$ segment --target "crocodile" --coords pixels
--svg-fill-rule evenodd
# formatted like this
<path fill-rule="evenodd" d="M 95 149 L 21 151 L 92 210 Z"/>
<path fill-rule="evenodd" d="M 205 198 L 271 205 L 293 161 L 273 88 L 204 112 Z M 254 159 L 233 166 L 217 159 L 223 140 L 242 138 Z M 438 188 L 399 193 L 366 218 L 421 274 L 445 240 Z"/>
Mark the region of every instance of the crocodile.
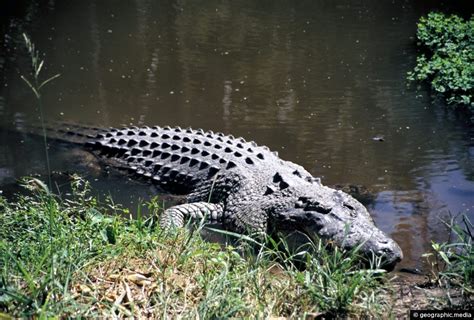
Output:
<path fill-rule="evenodd" d="M 90 135 L 72 127 L 59 130 L 61 135 L 68 136 L 67 140 L 82 144 L 111 166 L 123 169 L 169 193 L 186 196 L 186 203 L 167 208 L 159 220 L 163 228 L 182 227 L 191 219 L 200 219 L 221 224 L 229 231 L 248 234 L 287 234 L 298 232 L 312 239 L 318 238 L 346 249 L 360 246 L 360 252 L 367 257 L 380 257 L 384 268 L 390 271 L 403 258 L 402 251 L 396 242 L 375 226 L 373 219 L 363 205 L 345 192 L 324 186 L 319 178 L 313 176 L 301 166 L 281 159 L 276 152 L 270 151 L 268 147 L 258 145 L 254 142 L 221 133 L 177 127 L 132 127 L 96 129 Z"/>

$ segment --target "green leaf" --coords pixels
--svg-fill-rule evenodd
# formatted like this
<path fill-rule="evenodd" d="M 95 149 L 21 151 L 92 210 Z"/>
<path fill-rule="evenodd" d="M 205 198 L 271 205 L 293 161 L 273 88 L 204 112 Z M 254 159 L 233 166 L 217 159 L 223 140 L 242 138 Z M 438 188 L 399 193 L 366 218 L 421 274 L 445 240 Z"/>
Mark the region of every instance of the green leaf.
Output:
<path fill-rule="evenodd" d="M 448 257 L 445 252 L 441 251 L 437 253 L 439 253 L 439 254 L 445 262 L 449 265 L 452 263 L 450 262 Z"/>
<path fill-rule="evenodd" d="M 474 15 L 467 21 L 455 15 L 448 15 L 433 12 L 424 17 L 421 17 L 417 25 L 418 29 L 417 31 L 418 45 L 423 46 L 431 52 L 426 54 L 422 54 L 418 57 L 413 71 L 407 74 L 408 81 L 429 81 L 433 90 L 444 95 L 446 102 L 456 108 L 463 105 L 474 112 L 472 97 L 472 93 L 474 89 Z"/>
<path fill-rule="evenodd" d="M 111 226 L 107 226 L 105 230 L 106 232 L 106 237 L 109 244 L 116 244 L 116 234 L 115 229 Z"/>

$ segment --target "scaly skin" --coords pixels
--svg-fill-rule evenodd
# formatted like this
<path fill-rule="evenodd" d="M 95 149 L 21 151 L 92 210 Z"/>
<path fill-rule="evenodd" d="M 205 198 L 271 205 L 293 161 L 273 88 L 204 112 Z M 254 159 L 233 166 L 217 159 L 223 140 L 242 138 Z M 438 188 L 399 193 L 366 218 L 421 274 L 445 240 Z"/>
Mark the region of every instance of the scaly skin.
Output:
<path fill-rule="evenodd" d="M 143 128 L 132 127 L 120 129 L 109 129 L 91 137 L 86 145 L 106 161 L 117 167 L 125 168 L 170 193 L 187 195 L 188 204 L 172 207 L 164 213 L 161 223 L 164 227 L 182 226 L 187 219 L 205 217 L 209 220 L 223 223 L 228 230 L 241 233 L 289 233 L 298 231 L 312 238 L 319 237 L 346 248 L 352 248 L 362 243 L 361 252 L 368 256 L 374 255 L 383 257 L 386 269 L 392 269 L 396 263 L 402 259 L 402 251 L 396 243 L 375 226 L 365 207 L 346 193 L 324 186 L 301 166 L 281 159 L 266 147 L 258 146 L 253 142 L 247 142 L 243 139 L 209 131 L 164 127 Z"/>

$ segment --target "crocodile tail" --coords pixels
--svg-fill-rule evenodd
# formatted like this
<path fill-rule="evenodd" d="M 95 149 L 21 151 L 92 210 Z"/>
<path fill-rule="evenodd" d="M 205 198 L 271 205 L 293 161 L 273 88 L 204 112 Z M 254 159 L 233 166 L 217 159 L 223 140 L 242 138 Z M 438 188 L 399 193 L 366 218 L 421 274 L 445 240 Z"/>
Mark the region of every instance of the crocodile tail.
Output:
<path fill-rule="evenodd" d="M 63 122 L 49 122 L 44 125 L 45 126 L 37 125 L 28 126 L 24 131 L 30 134 L 42 136 L 46 134 L 47 139 L 70 144 L 81 145 L 81 146 L 86 145 L 96 138 L 99 134 L 107 131 L 106 129 L 97 127 L 78 124 Z"/>

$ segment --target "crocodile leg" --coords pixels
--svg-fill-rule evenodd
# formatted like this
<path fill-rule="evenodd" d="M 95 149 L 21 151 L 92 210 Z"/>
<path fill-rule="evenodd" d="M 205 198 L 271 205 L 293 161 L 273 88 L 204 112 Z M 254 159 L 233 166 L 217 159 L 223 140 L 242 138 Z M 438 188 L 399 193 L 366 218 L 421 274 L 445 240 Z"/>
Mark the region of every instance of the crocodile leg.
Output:
<path fill-rule="evenodd" d="M 160 222 L 162 228 L 166 229 L 172 227 L 180 227 L 184 226 L 186 220 L 191 219 L 201 219 L 205 218 L 211 221 L 217 221 L 222 218 L 223 212 L 223 206 L 219 204 L 203 202 L 197 202 L 193 203 L 188 203 L 174 206 L 166 210 L 161 217 Z"/>

